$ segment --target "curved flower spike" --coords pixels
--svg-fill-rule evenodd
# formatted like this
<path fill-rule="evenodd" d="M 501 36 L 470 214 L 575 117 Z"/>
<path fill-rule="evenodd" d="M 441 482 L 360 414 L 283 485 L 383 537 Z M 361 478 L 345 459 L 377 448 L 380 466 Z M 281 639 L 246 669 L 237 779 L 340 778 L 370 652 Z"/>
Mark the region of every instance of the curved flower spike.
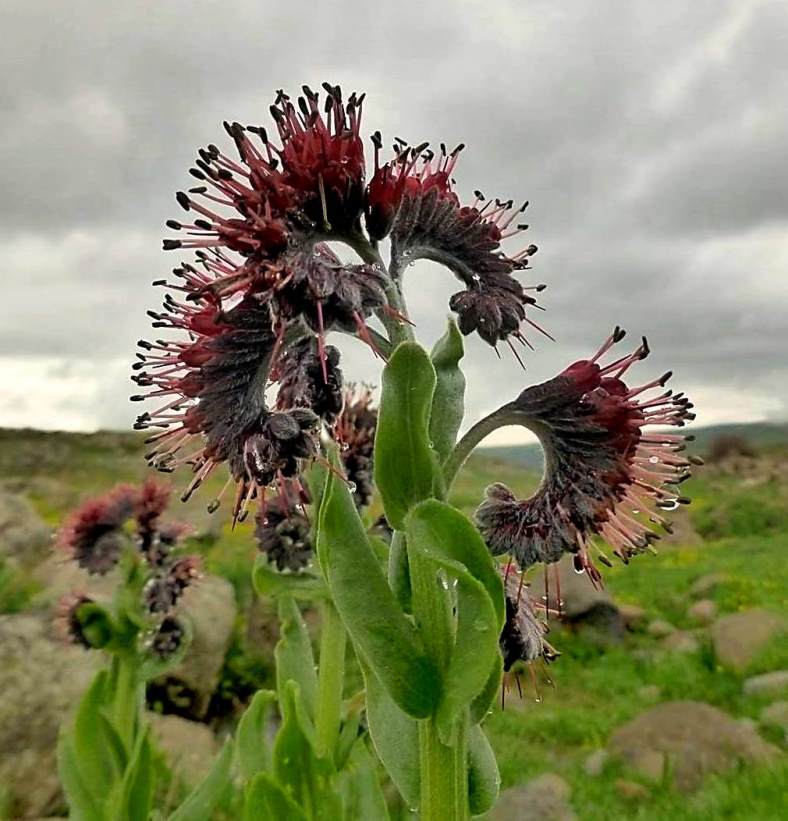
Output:
<path fill-rule="evenodd" d="M 574 554 L 575 568 L 596 580 L 600 577 L 589 555 L 592 535 L 599 534 L 625 563 L 635 554 L 648 550 L 659 537 L 652 524 L 670 532 L 670 524 L 662 514 L 690 501 L 678 493 L 677 486 L 689 476 L 693 458 L 683 456 L 687 436 L 648 430 L 649 426 L 683 426 L 695 417 L 688 399 L 669 390 L 647 399 L 647 392 L 665 387 L 671 372 L 632 389 L 622 380 L 626 370 L 649 354 L 646 340 L 632 353 L 603 365 L 601 359 L 625 335 L 618 327 L 591 359 L 576 362 L 551 381 L 529 388 L 482 423 L 483 435 L 504 424 L 522 424 L 537 434 L 545 453 L 545 473 L 540 487 L 530 499 L 519 500 L 501 483 L 487 488 L 487 497 L 476 513 L 476 521 L 494 556 L 510 553 L 524 570 L 537 562 L 556 563 L 564 553 Z M 609 560 L 600 552 L 600 560 L 609 565 Z"/>
<path fill-rule="evenodd" d="M 97 498 L 87 500 L 68 517 L 59 531 L 56 544 L 62 550 L 81 567 L 91 574 L 105 575 L 117 564 L 124 546 L 129 540 L 122 528 L 134 511 L 136 491 L 132 485 L 121 485 Z"/>

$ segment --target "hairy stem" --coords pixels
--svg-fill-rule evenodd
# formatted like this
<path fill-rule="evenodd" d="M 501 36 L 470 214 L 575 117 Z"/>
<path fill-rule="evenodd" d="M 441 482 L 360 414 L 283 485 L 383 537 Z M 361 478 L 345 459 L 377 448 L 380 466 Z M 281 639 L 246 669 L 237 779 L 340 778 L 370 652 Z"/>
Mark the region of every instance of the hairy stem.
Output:
<path fill-rule="evenodd" d="M 340 730 L 340 715 L 343 691 L 345 661 L 346 631 L 337 611 L 332 602 L 324 602 L 322 609 L 323 615 L 319 664 L 318 702 L 317 706 L 316 725 L 317 752 L 320 757 L 333 756 Z"/>

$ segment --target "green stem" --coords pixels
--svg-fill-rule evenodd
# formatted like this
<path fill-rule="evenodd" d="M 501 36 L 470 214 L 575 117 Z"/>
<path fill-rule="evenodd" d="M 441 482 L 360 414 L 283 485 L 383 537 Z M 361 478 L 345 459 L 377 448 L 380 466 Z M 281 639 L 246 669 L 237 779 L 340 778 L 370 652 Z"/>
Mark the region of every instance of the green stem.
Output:
<path fill-rule="evenodd" d="M 337 611 L 332 602 L 324 602 L 322 610 L 323 616 L 319 665 L 318 699 L 316 721 L 316 730 L 317 752 L 320 757 L 333 756 L 339 735 L 341 706 L 343 692 L 346 642 L 346 631 Z"/>
<path fill-rule="evenodd" d="M 420 771 L 421 775 L 420 818 L 424 821 L 465 821 L 468 817 L 467 749 L 467 720 L 460 723 L 454 743 L 450 746 L 442 743 L 435 717 L 419 721 Z M 426 651 L 434 659 L 443 675 L 448 665 L 455 640 L 451 593 L 439 581 L 435 563 L 416 550 L 408 550 L 408 557 L 412 594 L 413 611 Z"/>
<path fill-rule="evenodd" d="M 419 722 L 419 731 L 421 791 L 419 811 L 421 821 L 465 821 L 469 818 L 468 797 L 467 744 L 467 721 L 463 722 L 458 729 L 455 745 L 446 746 L 441 740 L 435 719 L 432 718 Z"/>
<path fill-rule="evenodd" d="M 114 657 L 112 664 L 112 678 L 115 686 L 113 710 L 115 727 L 130 752 L 133 748 L 139 723 L 141 702 L 141 690 L 142 684 L 137 673 L 137 661 L 133 653 L 125 652 Z"/>

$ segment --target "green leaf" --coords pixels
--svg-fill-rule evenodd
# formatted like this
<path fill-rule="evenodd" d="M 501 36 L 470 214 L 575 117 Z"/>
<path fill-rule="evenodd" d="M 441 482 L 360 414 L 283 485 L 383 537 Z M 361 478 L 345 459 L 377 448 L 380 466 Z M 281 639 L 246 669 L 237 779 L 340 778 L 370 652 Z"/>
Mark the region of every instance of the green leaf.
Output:
<path fill-rule="evenodd" d="M 115 768 L 113 755 L 110 746 L 112 742 L 107 733 L 106 721 L 102 721 L 102 711 L 106 704 L 108 672 L 102 669 L 94 678 L 90 686 L 80 701 L 75 717 L 72 741 L 73 749 L 79 763 L 81 773 L 88 788 L 99 802 L 111 789 L 115 781 L 122 778 L 123 771 Z"/>
<path fill-rule="evenodd" d="M 133 752 L 124 776 L 119 796 L 119 800 L 112 818 L 121 821 L 148 821 L 151 809 L 153 794 L 153 780 L 152 753 L 149 735 L 149 728 L 146 727 L 138 734 Z"/>
<path fill-rule="evenodd" d="M 464 354 L 464 349 L 462 337 L 455 321 L 450 319 L 446 333 L 436 342 L 431 352 L 430 358 L 435 369 L 437 380 L 431 408 L 429 432 L 432 444 L 442 461 L 448 457 L 455 445 L 458 431 L 464 416 L 464 397 L 466 382 L 464 375 L 459 367 L 459 363 Z"/>
<path fill-rule="evenodd" d="M 389 821 L 389 815 L 384 795 L 381 789 L 375 764 L 367 749 L 363 738 L 359 738 L 353 748 L 348 765 L 342 773 L 342 791 L 344 799 L 344 818 L 349 820 L 360 819 L 364 821 Z"/>
<path fill-rule="evenodd" d="M 280 597 L 278 609 L 280 624 L 280 639 L 275 648 L 277 689 L 280 701 L 287 682 L 291 680 L 298 684 L 304 704 L 311 718 L 314 719 L 317 700 L 318 684 L 315 661 L 310 638 L 298 606 L 291 597 Z"/>
<path fill-rule="evenodd" d="M 439 697 L 437 674 L 434 664 L 425 654 L 416 630 L 401 610 L 368 542 L 364 527 L 346 485 L 331 472 L 328 476 L 319 519 L 317 547 L 320 561 L 336 607 L 357 650 L 363 655 L 393 699 L 406 712 L 419 718 L 431 715 Z"/>
<path fill-rule="evenodd" d="M 469 728 L 468 741 L 468 763 L 469 805 L 471 814 L 475 816 L 483 814 L 491 809 L 497 800 L 500 786 L 500 777 L 494 753 L 484 732 L 478 725 L 474 725 Z"/>
<path fill-rule="evenodd" d="M 255 590 L 259 595 L 268 597 L 289 596 L 295 599 L 310 601 L 327 597 L 328 591 L 323 580 L 314 574 L 307 571 L 292 573 L 281 572 L 275 569 L 264 554 L 259 554 L 256 558 L 252 574 L 252 582 Z"/>
<path fill-rule="evenodd" d="M 412 593 L 405 536 L 402 531 L 396 531 L 393 535 L 388 558 L 388 582 L 404 612 L 412 613 Z"/>
<path fill-rule="evenodd" d="M 215 816 L 214 811 L 231 781 L 231 770 L 233 758 L 233 743 L 228 739 L 215 759 L 210 771 L 201 784 L 197 786 L 177 809 L 169 816 L 168 821 L 211 821 Z"/>
<path fill-rule="evenodd" d="M 448 655 L 449 661 L 443 673 L 443 691 L 436 717 L 439 730 L 445 743 L 451 743 L 456 720 L 462 711 L 484 690 L 499 651 L 498 641 L 504 618 L 504 602 L 502 582 L 484 542 L 471 522 L 461 513 L 444 502 L 429 500 L 418 505 L 408 516 L 406 532 L 409 552 L 413 554 L 411 565 L 425 556 L 457 582 L 457 617 L 455 642 Z"/>
<path fill-rule="evenodd" d="M 271 768 L 271 753 L 266 735 L 269 718 L 272 706 L 276 700 L 276 694 L 269 690 L 260 690 L 255 695 L 239 721 L 236 733 L 236 747 L 238 759 L 242 776 L 245 781 L 251 780 L 257 773 Z"/>
<path fill-rule="evenodd" d="M 304 812 L 288 795 L 269 773 L 260 772 L 254 778 L 247 790 L 244 805 L 243 821 L 261 821 L 261 819 L 269 819 L 279 821 L 307 821 L 307 817 Z"/>
<path fill-rule="evenodd" d="M 387 519 L 393 528 L 401 529 L 407 512 L 417 503 L 432 496 L 435 488 L 442 481 L 435 452 L 430 445 L 429 420 L 436 380 L 435 371 L 425 351 L 415 343 L 407 342 L 397 347 L 383 371 L 383 387 L 375 440 L 374 465 L 375 482 L 381 494 Z"/>
<path fill-rule="evenodd" d="M 307 808 L 307 814 L 310 818 L 332 820 L 341 817 L 341 802 L 331 783 L 334 768 L 328 759 L 316 757 L 314 749 L 313 731 L 303 706 L 298 684 L 290 679 L 280 694 L 280 709 L 282 713 L 282 724 L 275 741 L 273 751 L 273 773 L 277 781 L 298 805 Z"/>
<path fill-rule="evenodd" d="M 91 647 L 98 649 L 106 647 L 116 638 L 117 627 L 108 609 L 102 605 L 95 602 L 86 602 L 78 607 L 75 614 L 80 626 L 80 631 Z"/>
<path fill-rule="evenodd" d="M 470 719 L 472 724 L 479 724 L 489 713 L 495 700 L 499 693 L 502 681 L 503 667 L 503 657 L 499 651 L 492 666 L 489 677 L 482 690 L 476 698 L 472 701 L 470 708 Z"/>
<path fill-rule="evenodd" d="M 65 793 L 70 810 L 70 818 L 74 821 L 109 821 L 102 811 L 99 803 L 94 797 L 85 782 L 85 778 L 80 770 L 78 759 L 70 739 L 64 734 L 60 738 L 57 748 L 58 774 Z"/>
<path fill-rule="evenodd" d="M 398 790 L 409 807 L 417 807 L 420 799 L 419 743 L 418 722 L 399 708 L 366 665 L 362 665 L 366 687 L 366 699 L 367 721 L 371 740 L 377 754 Z"/>

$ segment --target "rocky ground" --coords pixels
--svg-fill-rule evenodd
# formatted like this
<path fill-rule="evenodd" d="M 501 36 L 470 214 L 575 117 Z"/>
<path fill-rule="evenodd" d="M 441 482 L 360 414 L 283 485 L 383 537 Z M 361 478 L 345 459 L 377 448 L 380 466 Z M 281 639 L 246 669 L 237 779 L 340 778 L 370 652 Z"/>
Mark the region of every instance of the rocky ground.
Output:
<path fill-rule="evenodd" d="M 520 672 L 521 698 L 513 681 L 503 710 L 497 709 L 487 723 L 501 766 L 504 791 L 492 819 L 550 819 L 783 818 L 788 730 L 788 672 L 785 550 L 788 546 L 788 477 L 771 456 L 751 463 L 746 476 L 726 468 L 688 490 L 697 500 L 695 513 L 681 521 L 675 539 L 656 557 L 640 557 L 629 567 L 605 571 L 605 589 L 597 590 L 567 566 L 560 569 L 562 623 L 553 625 L 551 640 L 564 654 L 548 669 Z M 92 580 L 51 552 L 51 535 L 65 511 L 85 494 L 104 490 L 115 481 L 140 478 L 137 441 L 111 439 L 77 444 L 49 438 L 43 465 L 22 452 L 13 460 L 4 444 L 0 490 L 0 810 L 9 818 L 43 818 L 64 812 L 55 772 L 54 751 L 58 731 L 102 658 L 64 644 L 52 629 L 52 605 L 61 594 L 76 587 L 107 595 L 113 579 Z M 248 576 L 255 550 L 247 534 L 231 533 L 222 519 L 207 519 L 201 504 L 183 510 L 196 529 L 190 548 L 204 553 L 208 576 L 188 594 L 187 607 L 195 627 L 194 646 L 179 668 L 149 689 L 150 718 L 174 784 L 193 782 L 204 772 L 218 741 L 253 690 L 271 680 L 271 650 L 278 634 L 270 605 L 251 597 Z M 458 487 L 455 501 L 470 512 L 490 479 L 501 478 L 524 494 L 535 480 L 513 466 L 476 459 Z M 544 583 L 539 573 L 531 581 L 535 596 Z M 547 595 L 557 607 L 554 579 Z"/>

